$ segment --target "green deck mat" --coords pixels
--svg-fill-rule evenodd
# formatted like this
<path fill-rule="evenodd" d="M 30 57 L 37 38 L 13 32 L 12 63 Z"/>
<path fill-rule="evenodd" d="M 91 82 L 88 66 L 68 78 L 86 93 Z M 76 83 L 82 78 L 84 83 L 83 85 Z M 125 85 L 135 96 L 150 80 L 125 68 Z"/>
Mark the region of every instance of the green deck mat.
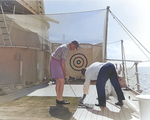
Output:
<path fill-rule="evenodd" d="M 68 99 L 66 100 L 70 102 L 70 104 L 64 105 L 56 104 L 56 97 L 46 97 L 26 96 L 12 101 L 4 104 L 0 105 L 0 120 L 70 120 L 72 117 L 77 108 L 78 104 L 77 98 L 73 97 L 64 97 L 64 99 Z"/>

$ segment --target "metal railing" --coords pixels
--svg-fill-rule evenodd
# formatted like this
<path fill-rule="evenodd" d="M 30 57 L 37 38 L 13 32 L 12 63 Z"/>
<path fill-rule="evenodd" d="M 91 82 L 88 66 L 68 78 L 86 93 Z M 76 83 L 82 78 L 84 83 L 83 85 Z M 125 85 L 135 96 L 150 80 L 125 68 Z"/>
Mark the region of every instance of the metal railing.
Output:
<path fill-rule="evenodd" d="M 150 88 L 146 87 L 143 85 L 141 85 L 140 80 L 139 74 L 140 75 L 142 75 L 150 77 L 150 75 L 149 74 L 145 74 L 139 73 L 138 68 L 138 62 L 134 62 L 133 66 L 129 68 L 124 68 L 128 71 L 126 71 L 121 68 L 118 69 L 118 67 L 116 67 L 116 70 L 120 72 L 124 72 L 126 76 L 127 77 L 123 76 L 123 77 L 127 78 L 125 79 L 127 84 L 127 87 L 140 94 L 142 93 L 144 89 L 150 91 Z M 122 66 L 122 64 L 118 64 L 121 66 Z M 133 72 L 128 72 L 131 70 Z"/>

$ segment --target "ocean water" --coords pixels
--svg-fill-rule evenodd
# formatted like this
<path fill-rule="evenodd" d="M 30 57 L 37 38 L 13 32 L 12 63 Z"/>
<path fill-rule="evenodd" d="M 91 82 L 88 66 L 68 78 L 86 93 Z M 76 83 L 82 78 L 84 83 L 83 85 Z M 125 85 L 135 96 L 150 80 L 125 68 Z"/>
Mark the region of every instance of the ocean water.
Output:
<path fill-rule="evenodd" d="M 150 95 L 150 67 L 138 67 L 139 79 L 140 86 L 140 90 L 143 90 L 141 94 L 145 94 Z M 131 68 L 133 69 L 128 70 L 128 74 L 129 75 L 127 76 L 131 76 L 131 80 L 130 81 L 130 77 L 129 77 L 129 84 L 131 84 L 131 88 L 135 89 L 136 91 L 137 89 L 136 82 L 137 84 L 136 80 L 136 76 L 134 76 L 135 72 L 135 68 Z"/>
<path fill-rule="evenodd" d="M 149 94 L 150 96 L 150 67 L 139 67 L 138 69 L 138 73 L 140 73 L 139 76 L 139 80 L 142 87 L 140 88 L 143 90 L 142 94 Z"/>

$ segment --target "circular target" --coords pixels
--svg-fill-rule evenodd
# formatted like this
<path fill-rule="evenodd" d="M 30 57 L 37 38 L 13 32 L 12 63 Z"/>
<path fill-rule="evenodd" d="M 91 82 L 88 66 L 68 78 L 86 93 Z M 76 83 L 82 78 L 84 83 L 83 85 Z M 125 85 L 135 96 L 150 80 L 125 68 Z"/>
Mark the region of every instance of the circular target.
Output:
<path fill-rule="evenodd" d="M 70 65 L 72 69 L 76 71 L 80 71 L 87 66 L 88 62 L 88 61 L 85 55 L 80 53 L 77 53 L 73 55 L 70 59 Z"/>

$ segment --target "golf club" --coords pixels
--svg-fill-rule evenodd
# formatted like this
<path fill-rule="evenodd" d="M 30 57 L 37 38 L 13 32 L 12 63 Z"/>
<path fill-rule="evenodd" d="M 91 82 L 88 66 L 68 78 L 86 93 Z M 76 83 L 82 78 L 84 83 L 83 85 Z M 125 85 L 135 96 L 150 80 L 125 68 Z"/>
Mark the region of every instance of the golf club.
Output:
<path fill-rule="evenodd" d="M 72 91 L 77 99 L 79 103 L 78 106 L 81 108 L 88 108 L 93 109 L 95 107 L 92 105 L 88 104 L 84 104 L 80 102 L 80 98 L 77 97 L 71 85 L 67 79 L 65 79 L 69 85 Z"/>
<path fill-rule="evenodd" d="M 65 79 L 69 85 L 75 96 L 77 98 L 76 94 L 75 93 L 68 80 L 66 79 Z M 79 100 L 78 99 L 78 101 L 79 101 Z"/>

